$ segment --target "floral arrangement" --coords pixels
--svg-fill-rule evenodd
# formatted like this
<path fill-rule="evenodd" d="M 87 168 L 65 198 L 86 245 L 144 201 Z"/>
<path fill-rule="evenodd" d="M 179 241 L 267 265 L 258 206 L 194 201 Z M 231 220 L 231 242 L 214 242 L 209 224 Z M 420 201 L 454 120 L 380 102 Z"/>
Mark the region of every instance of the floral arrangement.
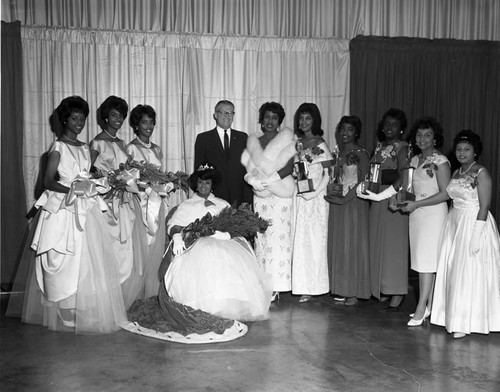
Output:
<path fill-rule="evenodd" d="M 430 178 L 433 178 L 438 169 L 439 158 L 438 154 L 435 152 L 429 156 L 425 159 L 425 164 L 421 167 L 426 170 L 426 172 Z"/>
<path fill-rule="evenodd" d="M 473 172 L 475 173 L 468 174 L 463 178 L 459 178 L 458 181 L 461 187 L 471 190 L 476 188 L 478 184 L 477 178 L 479 173 L 477 172 Z"/>
<path fill-rule="evenodd" d="M 189 188 L 188 179 L 189 179 L 189 175 L 181 171 L 177 171 L 176 173 L 163 171 L 160 166 L 145 162 L 132 161 L 127 165 L 131 168 L 138 169 L 140 174 L 140 181 L 146 183 L 154 185 L 161 184 L 172 183 L 176 189 L 181 189 L 187 192 Z"/>
<path fill-rule="evenodd" d="M 382 159 L 382 161 L 386 161 L 384 160 L 389 159 L 396 160 L 397 158 L 397 154 L 396 147 L 397 147 L 399 143 L 391 144 L 388 145 L 384 147 L 383 148 L 381 142 L 377 142 L 375 152 L 375 156 L 380 156 Z"/>
<path fill-rule="evenodd" d="M 105 173 L 101 171 L 99 175 L 107 177 L 111 189 L 104 198 L 109 199 L 115 197 L 122 198 L 125 192 L 138 193 L 137 182 L 153 185 L 172 183 L 174 186 L 174 190 L 179 189 L 186 191 L 190 188 L 188 182 L 189 177 L 186 173 L 179 171 L 175 173 L 171 172 L 162 171 L 159 166 L 145 162 L 131 161 L 130 163 L 120 164 L 119 169 Z"/>
<path fill-rule="evenodd" d="M 347 166 L 356 165 L 357 165 L 360 163 L 360 159 L 358 154 L 353 150 L 351 150 L 346 154 L 345 159 Z"/>
<path fill-rule="evenodd" d="M 256 213 L 252 211 L 249 203 L 242 203 L 237 209 L 234 205 L 225 208 L 218 214 L 213 216 L 209 213 L 191 223 L 183 229 L 183 237 L 187 248 L 200 237 L 209 236 L 215 233 L 215 231 L 228 232 L 233 237 L 250 237 L 257 233 L 263 233 L 269 227 L 269 222 L 261 217 Z"/>

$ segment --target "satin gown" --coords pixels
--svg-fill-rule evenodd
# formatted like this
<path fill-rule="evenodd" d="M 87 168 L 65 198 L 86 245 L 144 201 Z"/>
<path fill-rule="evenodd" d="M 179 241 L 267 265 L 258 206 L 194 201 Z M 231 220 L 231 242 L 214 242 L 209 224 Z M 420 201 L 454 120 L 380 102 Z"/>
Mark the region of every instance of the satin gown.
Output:
<path fill-rule="evenodd" d="M 58 314 L 60 309 L 74 309 L 76 314 L 74 330 L 78 333 L 105 333 L 115 331 L 126 321 L 126 317 L 116 259 L 114 254 L 108 246 L 111 240 L 102 212 L 106 207 L 100 196 L 80 196 L 72 198 L 63 193 L 46 190 L 35 204 L 41 208 L 31 227 L 35 230 L 28 237 L 30 241 L 25 248 L 14 286 L 20 288 L 25 287 L 25 292 L 21 315 L 26 323 L 42 324 L 54 330 L 69 330 L 68 326 L 63 325 Z M 59 182 L 68 188 L 79 174 L 85 175 L 90 168 L 90 153 L 88 145 L 74 146 L 57 140 L 50 146 L 49 153 L 58 152 L 61 157 L 57 170 L 60 177 Z M 20 313 L 15 304 L 9 304 L 8 313 L 15 316 Z M 29 249 L 29 244 L 35 253 Z"/>
<path fill-rule="evenodd" d="M 146 189 L 141 189 L 139 193 L 142 217 L 142 221 L 147 235 L 147 253 L 144 265 L 144 273 L 141 275 L 139 293 L 137 298 L 146 298 L 157 295 L 160 282 L 158 271 L 165 248 L 165 218 L 168 213 L 168 196 L 159 194 L 155 189 L 149 187 Z M 150 148 L 139 144 L 129 143 L 126 147 L 127 154 L 135 161 L 153 164 L 161 168 L 163 155 L 159 146 L 152 143 Z"/>
<path fill-rule="evenodd" d="M 112 239 L 111 244 L 119 263 L 120 278 L 122 283 L 122 290 L 126 308 L 130 306 L 134 300 L 140 297 L 137 285 L 137 276 L 143 276 L 148 248 L 146 233 L 142 219 L 139 195 L 125 191 L 122 197 L 114 197 L 108 201 L 108 211 L 105 216 Z M 118 170 L 121 164 L 127 163 L 128 157 L 123 140 L 115 141 L 93 139 L 89 147 L 99 153 L 94 164 L 96 168 L 105 172 Z"/>
<path fill-rule="evenodd" d="M 165 275 L 165 286 L 168 293 L 175 301 L 187 306 L 220 316 L 243 321 L 250 321 L 261 320 L 268 318 L 272 292 L 271 284 L 267 276 L 259 266 L 252 248 L 244 238 L 220 239 L 212 237 L 201 237 L 180 255 L 174 258 Z M 202 217 L 210 212 L 213 216 L 229 205 L 225 200 L 210 195 L 207 201 L 196 194 L 193 197 L 180 204 L 168 223 L 168 227 L 179 226 L 185 227 L 196 219 Z"/>
<path fill-rule="evenodd" d="M 445 327 L 448 332 L 475 333 L 487 334 L 494 331 L 500 331 L 500 239 L 497 225 L 491 213 L 487 215 L 486 224 L 480 239 L 480 252 L 475 256 L 469 255 L 470 240 L 479 209 L 478 191 L 475 182 L 477 172 L 462 178 L 453 178 L 447 188 L 447 193 L 454 202 L 445 220 L 440 240 L 441 246 L 436 277 L 431 318 L 431 323 Z"/>

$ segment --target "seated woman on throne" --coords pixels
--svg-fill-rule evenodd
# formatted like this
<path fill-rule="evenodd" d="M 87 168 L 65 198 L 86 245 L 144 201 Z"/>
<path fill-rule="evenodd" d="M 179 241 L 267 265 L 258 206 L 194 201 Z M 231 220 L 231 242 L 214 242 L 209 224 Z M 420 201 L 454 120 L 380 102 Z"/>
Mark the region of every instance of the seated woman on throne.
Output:
<path fill-rule="evenodd" d="M 215 197 L 211 192 L 218 180 L 218 172 L 212 167 L 203 164 L 190 177 L 190 186 L 196 192 L 193 196 L 179 205 L 167 223 L 167 229 L 172 239 L 167 254 L 173 256 L 165 275 L 157 297 L 136 301 L 128 312 L 129 320 L 133 322 L 126 328 L 134 332 L 145 327 L 158 332 L 158 323 L 165 323 L 166 318 L 176 323 L 169 325 L 170 330 L 182 329 L 185 323 L 189 324 L 188 332 L 193 330 L 195 335 L 188 335 L 192 342 L 203 342 L 203 335 L 217 341 L 234 339 L 246 333 L 246 326 L 237 321 L 254 321 L 268 318 L 272 292 L 271 284 L 264 271 L 260 269 L 253 250 L 244 237 L 267 228 L 267 223 L 252 212 L 248 206 L 243 205 L 236 209 L 232 208 L 225 200 Z"/>

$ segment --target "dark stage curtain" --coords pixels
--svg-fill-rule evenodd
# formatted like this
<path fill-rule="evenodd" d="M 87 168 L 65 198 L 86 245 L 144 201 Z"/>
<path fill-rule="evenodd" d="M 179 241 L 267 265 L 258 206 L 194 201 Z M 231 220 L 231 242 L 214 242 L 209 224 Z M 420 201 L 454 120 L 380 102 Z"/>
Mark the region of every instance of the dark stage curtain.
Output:
<path fill-rule="evenodd" d="M 445 134 L 445 143 L 442 150 L 451 159 L 454 169 L 457 163 L 451 150 L 454 136 L 462 129 L 471 129 L 481 136 L 484 146 L 483 155 L 477 160 L 491 172 L 493 182 L 491 211 L 500 224 L 500 136 L 500 43 L 491 41 L 466 41 L 447 39 L 439 39 L 433 40 L 401 37 L 395 38 L 358 36 L 350 42 L 350 59 L 351 63 L 350 84 L 350 113 L 359 116 L 363 122 L 363 131 L 360 142 L 373 151 L 376 141 L 376 125 L 387 108 L 396 107 L 405 111 L 408 118 L 408 129 L 417 118 L 426 115 L 436 117 L 442 124 Z"/>
<path fill-rule="evenodd" d="M 23 142 L 23 107 L 22 66 L 21 27 L 20 22 L 6 23 L 2 21 L 1 26 L 1 72 L 2 76 L 1 91 L 1 208 L 1 280 L 3 284 L 12 282 L 17 257 L 28 221 L 25 217 L 26 211 L 26 203 L 22 164 Z"/>

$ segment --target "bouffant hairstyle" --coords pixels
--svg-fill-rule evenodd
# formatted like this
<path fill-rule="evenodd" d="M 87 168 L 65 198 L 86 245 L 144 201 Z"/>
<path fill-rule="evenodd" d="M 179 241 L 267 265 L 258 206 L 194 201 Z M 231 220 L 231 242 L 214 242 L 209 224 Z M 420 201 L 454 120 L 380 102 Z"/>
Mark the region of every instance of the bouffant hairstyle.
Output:
<path fill-rule="evenodd" d="M 189 183 L 190 187 L 193 191 L 197 191 L 197 184 L 199 179 L 204 180 L 212 180 L 212 191 L 215 189 L 219 181 L 219 173 L 214 167 L 209 165 L 208 163 L 204 163 L 190 175 L 189 179 Z"/>
<path fill-rule="evenodd" d="M 133 131 L 137 136 L 138 132 L 138 126 L 143 116 L 148 116 L 153 120 L 153 124 L 156 125 L 156 113 L 154 109 L 149 105 L 138 105 L 133 108 L 130 114 L 129 123 Z"/>
<path fill-rule="evenodd" d="M 380 141 L 385 141 L 384 124 L 388 117 L 396 119 L 399 122 L 401 131 L 404 132 L 407 127 L 407 118 L 405 112 L 399 109 L 395 108 L 391 108 L 385 112 L 381 120 L 378 124 L 377 135 L 377 139 Z"/>
<path fill-rule="evenodd" d="M 109 116 L 110 111 L 113 109 L 117 110 L 125 119 L 128 113 L 128 106 L 127 102 L 123 99 L 117 96 L 111 95 L 103 101 L 98 110 L 99 115 L 101 121 L 105 123 Z"/>
<path fill-rule="evenodd" d="M 82 97 L 78 96 L 71 96 L 65 98 L 62 100 L 49 120 L 52 127 L 52 130 L 58 137 L 61 136 L 64 131 L 67 121 L 71 114 L 75 112 L 82 113 L 87 119 L 89 112 L 89 105 Z"/>
<path fill-rule="evenodd" d="M 480 136 L 476 133 L 471 130 L 461 130 L 456 136 L 454 140 L 453 147 L 453 151 L 456 151 L 456 148 L 459 143 L 468 143 L 473 147 L 476 158 L 481 155 L 483 149 L 483 145 Z"/>
<path fill-rule="evenodd" d="M 352 125 L 355 129 L 355 140 L 357 140 L 360 136 L 361 135 L 362 123 L 359 117 L 355 116 L 344 116 L 342 117 L 341 117 L 340 121 L 337 125 L 336 130 L 336 136 L 337 140 L 339 140 L 340 134 L 340 130 L 343 124 L 348 124 Z"/>
<path fill-rule="evenodd" d="M 265 113 L 267 112 L 271 112 L 278 115 L 278 121 L 280 125 L 285 117 L 285 111 L 282 105 L 276 102 L 265 102 L 259 109 L 259 121 L 258 119 L 259 124 L 262 124 L 264 117 Z"/>
<path fill-rule="evenodd" d="M 89 113 L 89 105 L 84 99 L 79 96 L 71 96 L 63 99 L 59 105 L 56 110 L 59 120 L 62 124 L 65 124 L 72 113 L 77 112 L 81 112 L 86 118 Z"/>
<path fill-rule="evenodd" d="M 433 145 L 437 148 L 443 147 L 444 140 L 443 129 L 441 125 L 435 118 L 429 116 L 425 116 L 416 120 L 412 126 L 410 130 L 410 140 L 414 149 L 416 153 L 421 152 L 416 143 L 416 134 L 419 129 L 432 129 L 434 136 L 435 144 Z"/>
<path fill-rule="evenodd" d="M 307 102 L 300 105 L 296 112 L 294 116 L 294 133 L 300 137 L 304 137 L 304 132 L 301 130 L 299 125 L 300 115 L 306 113 L 310 114 L 313 120 L 312 134 L 317 136 L 321 136 L 325 133 L 321 128 L 322 121 L 319 109 L 316 104 L 312 103 L 307 103 Z"/>

